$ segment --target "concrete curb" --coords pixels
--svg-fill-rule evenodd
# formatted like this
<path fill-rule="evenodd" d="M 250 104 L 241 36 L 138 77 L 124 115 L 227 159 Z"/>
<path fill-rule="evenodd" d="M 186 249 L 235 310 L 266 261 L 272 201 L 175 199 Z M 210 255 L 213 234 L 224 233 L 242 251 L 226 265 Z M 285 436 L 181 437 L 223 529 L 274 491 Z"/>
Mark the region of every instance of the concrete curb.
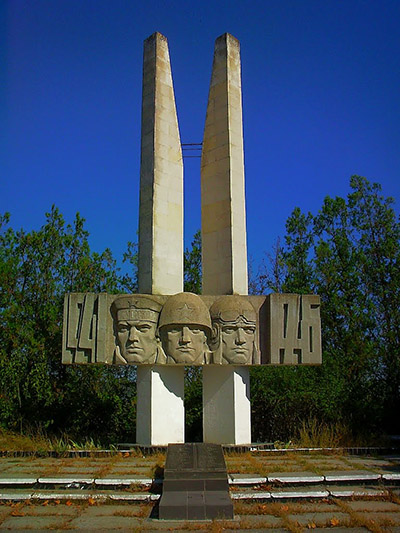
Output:
<path fill-rule="evenodd" d="M 159 501 L 161 494 L 115 492 L 111 492 L 107 494 L 86 491 L 68 492 L 25 491 L 15 492 L 0 491 L 0 501 L 4 502 L 11 501 L 15 502 L 22 501 L 66 501 L 70 500 L 81 501 L 85 501 L 92 500 L 100 502 L 110 501 L 147 503 Z M 387 496 L 388 490 L 373 487 L 369 488 L 357 488 L 347 489 L 337 488 L 330 490 L 309 490 L 258 492 L 231 492 L 230 496 L 232 500 L 267 501 L 280 500 L 295 500 L 304 499 L 319 500 L 331 498 L 378 497 Z"/>
<path fill-rule="evenodd" d="M 312 475 L 307 474 L 294 476 L 289 474 L 276 474 L 266 477 L 237 474 L 228 474 L 228 480 L 229 484 L 235 486 L 257 486 L 265 484 L 276 484 L 280 486 L 301 485 L 311 486 L 322 483 L 334 484 L 363 483 L 377 482 L 382 484 L 400 482 L 400 472 L 395 472 L 383 474 L 378 474 L 369 472 L 353 474 L 349 471 L 348 473 L 333 475 Z M 42 487 L 51 486 L 60 489 L 63 485 L 67 489 L 76 486 L 73 488 L 86 488 L 90 486 L 99 487 L 103 486 L 112 487 L 126 487 L 132 485 L 146 486 L 157 485 L 162 485 L 163 480 L 159 478 L 154 479 L 142 477 L 125 476 L 96 478 L 81 476 L 69 476 L 37 477 L 39 478 L 30 477 L 0 477 L 0 488 L 15 487 L 21 488 L 35 486 Z"/>

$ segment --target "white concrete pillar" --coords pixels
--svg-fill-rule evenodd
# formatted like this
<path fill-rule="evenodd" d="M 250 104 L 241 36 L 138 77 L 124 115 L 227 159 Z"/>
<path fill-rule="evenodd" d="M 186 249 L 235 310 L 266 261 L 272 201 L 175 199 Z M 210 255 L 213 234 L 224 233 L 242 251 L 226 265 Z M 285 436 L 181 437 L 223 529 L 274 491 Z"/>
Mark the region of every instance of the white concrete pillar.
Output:
<path fill-rule="evenodd" d="M 240 44 L 231 34 L 224 34 L 216 40 L 203 143 L 201 166 L 202 246 L 203 294 L 248 294 L 245 198 L 241 83 Z M 205 442 L 237 444 L 247 444 L 251 442 L 249 367 L 222 366 L 203 367 L 203 434 Z"/>
<path fill-rule="evenodd" d="M 153 367 L 145 365 L 146 366 L 138 366 L 137 383 L 137 428 L 136 439 L 139 444 L 146 445 L 166 445 L 170 443 L 184 443 L 184 417 L 182 413 L 184 393 L 184 367 L 158 366 Z"/>
<path fill-rule="evenodd" d="M 233 367 L 227 366 L 203 366 L 203 415 L 205 423 L 203 425 L 203 442 L 230 444 L 247 444 L 251 442 L 250 403 L 250 385 L 248 367 Z"/>
<path fill-rule="evenodd" d="M 160 294 L 174 294 L 183 291 L 183 164 L 167 39 L 159 33 L 154 33 L 144 43 L 142 113 L 140 191 L 139 228 L 139 250 L 138 273 L 139 293 Z M 137 426 L 136 439 L 139 444 L 156 445 L 184 442 L 184 367 L 148 367 L 139 365 L 137 371 Z"/>

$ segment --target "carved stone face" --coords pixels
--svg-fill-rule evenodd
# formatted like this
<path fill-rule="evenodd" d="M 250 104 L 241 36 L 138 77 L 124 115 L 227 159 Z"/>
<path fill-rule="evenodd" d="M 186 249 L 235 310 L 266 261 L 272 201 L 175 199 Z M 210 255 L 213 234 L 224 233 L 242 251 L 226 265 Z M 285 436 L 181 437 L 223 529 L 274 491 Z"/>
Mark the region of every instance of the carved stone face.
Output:
<path fill-rule="evenodd" d="M 212 318 L 213 330 L 212 345 L 214 362 L 218 364 L 234 364 L 238 365 L 253 364 L 258 355 L 257 346 L 257 316 L 254 308 L 246 297 L 237 295 L 226 295 L 215 301 L 211 307 L 210 312 Z"/>
<path fill-rule="evenodd" d="M 128 363 L 153 362 L 157 353 L 156 324 L 155 323 L 137 320 L 119 320 L 117 327 L 117 339 L 121 354 Z"/>
<path fill-rule="evenodd" d="M 207 336 L 204 328 L 197 325 L 179 324 L 181 325 L 170 325 L 163 328 L 161 334 L 164 350 L 169 361 L 170 357 L 173 362 L 183 364 L 191 364 L 204 362 L 204 356 L 208 353 Z"/>
<path fill-rule="evenodd" d="M 115 299 L 112 305 L 112 312 L 114 319 L 114 330 L 116 337 L 116 348 L 114 354 L 115 362 L 119 364 L 153 364 L 159 361 L 160 357 L 163 356 L 157 331 L 157 325 L 159 318 L 161 308 L 161 304 L 149 297 L 141 295 L 124 295 Z"/>
<path fill-rule="evenodd" d="M 221 328 L 222 356 L 228 363 L 235 364 L 247 364 L 251 362 L 254 348 L 256 330 L 256 326 L 248 323 L 241 319 L 233 322 L 224 323 Z"/>
<path fill-rule="evenodd" d="M 167 358 L 167 363 L 188 364 L 203 364 L 207 362 L 210 354 L 208 343 L 211 333 L 211 321 L 209 311 L 207 307 L 198 295 L 191 293 L 180 293 L 170 297 L 164 305 L 160 315 L 159 326 L 159 330 L 163 349 Z"/>

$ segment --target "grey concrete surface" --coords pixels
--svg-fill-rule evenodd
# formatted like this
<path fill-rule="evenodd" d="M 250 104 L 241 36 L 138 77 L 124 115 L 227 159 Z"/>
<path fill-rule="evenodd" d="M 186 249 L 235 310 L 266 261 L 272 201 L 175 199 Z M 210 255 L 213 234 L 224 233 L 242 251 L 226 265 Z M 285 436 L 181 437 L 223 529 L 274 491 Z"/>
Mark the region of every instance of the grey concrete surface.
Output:
<path fill-rule="evenodd" d="M 185 531 L 202 528 L 229 531 L 286 531 L 329 530 L 333 533 L 371 531 L 371 526 L 380 531 L 400 532 L 400 484 L 397 477 L 399 456 L 384 457 L 316 456 L 305 454 L 277 457 L 270 460 L 268 455 L 246 454 L 226 455 L 228 470 L 231 478 L 230 491 L 234 504 L 235 519 L 211 526 L 212 522 L 184 521 L 164 521 L 150 518 L 156 512 L 161 484 L 148 485 L 159 474 L 166 458 L 162 455 L 130 457 L 114 456 L 99 458 L 60 459 L 23 457 L 18 459 L 0 458 L 0 531 L 113 531 L 160 531 L 164 530 Z M 334 483 L 306 483 L 320 476 L 326 476 L 334 471 L 338 480 Z M 102 480 L 103 485 L 83 483 L 92 480 Z M 275 483 L 264 481 L 273 477 L 280 478 Z M 136 472 L 147 471 L 146 477 Z M 302 479 L 301 483 L 295 481 L 294 477 Z M 75 480 L 82 484 L 74 487 Z"/>

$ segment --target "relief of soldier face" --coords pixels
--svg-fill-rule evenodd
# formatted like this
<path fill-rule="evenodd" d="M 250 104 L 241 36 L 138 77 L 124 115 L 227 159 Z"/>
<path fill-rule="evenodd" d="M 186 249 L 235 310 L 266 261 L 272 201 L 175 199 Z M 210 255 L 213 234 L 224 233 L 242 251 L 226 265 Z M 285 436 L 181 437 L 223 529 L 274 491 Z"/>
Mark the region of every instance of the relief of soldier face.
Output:
<path fill-rule="evenodd" d="M 116 345 L 114 352 L 114 363 L 119 364 L 152 364 L 165 362 L 165 356 L 162 351 L 157 329 L 160 312 L 162 307 L 160 303 L 150 297 L 139 295 L 123 295 L 116 298 L 111 306 L 111 310 L 114 320 L 114 330 Z"/>
<path fill-rule="evenodd" d="M 226 323 L 221 327 L 222 356 L 228 363 L 241 365 L 242 364 L 247 364 L 251 362 L 255 343 L 256 326 L 248 323 L 241 319 L 234 322 Z"/>
<path fill-rule="evenodd" d="M 161 335 L 164 350 L 169 360 L 170 358 L 174 361 L 167 361 L 177 363 L 186 364 L 203 363 L 206 353 L 208 353 L 207 336 L 205 331 L 201 326 L 184 324 L 170 325 L 163 328 Z"/>
<path fill-rule="evenodd" d="M 258 357 L 257 342 L 257 316 L 254 307 L 246 297 L 237 295 L 225 295 L 214 302 L 210 309 L 210 313 L 212 318 L 213 332 L 212 340 L 213 358 L 214 363 L 219 364 L 228 364 L 241 365 L 254 364 Z"/>
<path fill-rule="evenodd" d="M 210 350 L 208 345 L 208 341 L 211 335 L 211 320 L 208 307 L 204 303 L 198 295 L 191 293 L 179 293 L 170 297 L 164 305 L 160 315 L 159 326 L 159 330 L 163 349 L 167 358 L 167 363 L 172 364 L 190 364 L 199 365 L 207 363 L 210 355 Z"/>
<path fill-rule="evenodd" d="M 128 363 L 138 363 L 150 361 L 155 359 L 157 352 L 156 323 L 137 320 L 119 320 L 117 327 L 117 339 L 121 354 Z"/>

